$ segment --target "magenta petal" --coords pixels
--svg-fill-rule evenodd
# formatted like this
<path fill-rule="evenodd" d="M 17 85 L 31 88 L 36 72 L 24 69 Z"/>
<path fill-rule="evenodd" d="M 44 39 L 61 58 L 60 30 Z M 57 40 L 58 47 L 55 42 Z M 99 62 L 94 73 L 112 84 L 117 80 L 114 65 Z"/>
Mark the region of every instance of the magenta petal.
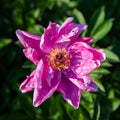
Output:
<path fill-rule="evenodd" d="M 39 46 L 41 38 L 42 37 L 26 32 L 21 30 L 17 30 L 16 33 L 16 34 L 18 38 L 25 48 L 31 48 L 35 49 L 40 56 L 44 55 L 43 54 L 42 51 L 41 51 Z"/>
<path fill-rule="evenodd" d="M 85 85 L 84 90 L 92 92 L 94 92 L 98 91 L 98 86 L 97 85 L 92 79 L 89 75 L 85 75 L 84 77 L 83 75 L 84 87 Z"/>
<path fill-rule="evenodd" d="M 67 26 L 74 20 L 72 19 L 74 18 L 70 17 L 66 19 L 64 23 L 63 23 L 59 29 L 58 33 L 61 34 L 59 33 L 67 27 L 65 26 Z"/>
<path fill-rule="evenodd" d="M 50 87 L 45 79 L 42 80 L 42 87 L 40 88 L 35 88 L 34 90 L 33 101 L 33 105 L 36 107 L 40 105 L 41 104 L 46 100 L 54 93 L 57 88 L 59 84 L 61 79 L 61 75 L 60 71 L 55 71 L 54 77 L 51 82 L 51 87 Z"/>
<path fill-rule="evenodd" d="M 78 36 L 81 32 L 87 28 L 87 25 L 82 24 L 78 24 L 73 23 L 69 24 L 69 26 L 67 27 L 67 31 L 66 35 L 67 33 L 69 37 L 74 38 L 76 38 L 74 36 L 78 37 Z"/>
<path fill-rule="evenodd" d="M 54 79 L 54 72 L 51 66 L 46 65 L 45 68 L 43 75 L 43 78 L 47 80 L 46 81 L 50 87 L 51 87 L 52 82 L 51 84 L 53 77 Z"/>
<path fill-rule="evenodd" d="M 40 59 L 38 55 L 38 54 L 35 49 L 29 48 L 25 49 L 23 51 L 26 57 L 30 60 L 35 64 L 37 65 Z"/>
<path fill-rule="evenodd" d="M 104 61 L 106 58 L 104 52 L 102 50 L 98 50 L 93 48 L 89 48 L 89 50 L 93 55 L 93 59 L 95 60 Z"/>
<path fill-rule="evenodd" d="M 90 92 L 94 92 L 98 91 L 98 87 L 97 84 L 93 81 L 89 75 L 79 76 L 75 74 L 71 71 L 68 71 L 64 72 L 65 76 L 75 85 L 82 90 L 89 91 Z"/>
<path fill-rule="evenodd" d="M 45 65 L 44 67 L 44 63 L 42 59 L 41 59 L 38 64 L 34 75 L 34 79 L 33 77 L 35 83 L 33 84 L 35 84 L 34 88 L 41 88 L 42 86 L 42 77 Z"/>
<path fill-rule="evenodd" d="M 22 82 L 22 84 L 20 86 L 20 90 L 24 93 L 31 91 L 34 87 L 34 79 L 33 79 L 35 71 L 33 71 L 30 76 L 27 76 L 26 80 Z"/>
<path fill-rule="evenodd" d="M 92 60 L 86 60 L 88 61 L 82 60 L 80 64 L 78 65 L 80 66 L 76 65 L 78 67 L 71 66 L 71 68 L 76 74 L 81 75 L 85 75 L 91 72 L 96 68 L 97 68 L 96 61 Z"/>
<path fill-rule="evenodd" d="M 67 38 L 72 38 L 77 36 L 78 38 L 78 36 L 81 32 L 87 28 L 87 25 L 82 24 L 78 24 L 72 23 L 72 19 L 70 18 L 69 18 L 65 21 L 66 22 L 62 24 L 64 25 L 60 27 L 59 32 L 59 36 L 64 35 L 69 37 Z"/>
<path fill-rule="evenodd" d="M 99 60 L 95 60 L 94 58 L 94 54 L 90 51 L 91 47 L 87 44 L 82 42 L 77 42 L 75 43 L 68 48 L 70 49 L 68 49 L 70 53 L 71 57 L 71 62 L 70 67 L 76 74 L 84 76 L 82 75 L 84 75 L 88 74 L 99 66 L 100 61 Z"/>
<path fill-rule="evenodd" d="M 79 37 L 76 41 L 77 42 L 85 42 L 87 44 L 91 44 L 93 40 L 93 38 L 87 37 L 81 37 L 83 36 Z"/>
<path fill-rule="evenodd" d="M 60 37 L 55 43 L 55 47 L 58 48 L 62 49 L 63 48 L 67 48 L 71 42 L 71 39 L 67 37 L 69 36 L 63 36 L 65 35 L 61 36 Z"/>
<path fill-rule="evenodd" d="M 44 33 L 41 38 L 40 47 L 43 51 L 44 52 L 48 53 L 52 50 L 50 49 L 53 49 L 55 42 L 58 38 L 57 34 L 59 26 L 60 25 L 58 25 L 54 23 L 50 23 L 46 30 L 45 29 Z"/>
<path fill-rule="evenodd" d="M 34 48 L 38 47 L 40 42 L 41 37 L 27 32 L 21 30 L 17 30 L 16 33 L 16 34 L 20 41 L 23 45 L 25 48 L 31 47 Z"/>
<path fill-rule="evenodd" d="M 26 80 L 20 85 L 20 90 L 24 93 L 30 91 L 34 88 L 40 88 L 42 85 L 42 79 L 43 69 L 44 65 L 42 60 L 40 60 L 40 62 L 38 64 L 37 68 L 32 72 L 30 76 L 28 76 Z"/>
<path fill-rule="evenodd" d="M 82 90 L 80 89 L 75 85 L 68 79 L 63 76 L 62 77 L 59 87 L 58 85 L 58 91 L 61 92 L 65 100 L 71 105 L 75 108 L 77 109 L 79 106 L 81 94 Z"/>

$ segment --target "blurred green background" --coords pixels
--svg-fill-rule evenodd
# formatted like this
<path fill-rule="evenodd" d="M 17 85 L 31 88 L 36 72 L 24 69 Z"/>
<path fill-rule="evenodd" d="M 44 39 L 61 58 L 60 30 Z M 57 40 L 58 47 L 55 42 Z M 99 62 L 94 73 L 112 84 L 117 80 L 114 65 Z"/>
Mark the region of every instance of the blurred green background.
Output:
<path fill-rule="evenodd" d="M 120 1 L 118 0 L 60 0 L 0 0 L 0 120 L 120 120 L 120 6 Z M 49 21 L 55 22 L 60 24 L 69 16 L 74 17 L 74 22 L 89 25 L 88 29 L 81 34 L 84 36 L 90 36 L 94 38 L 93 47 L 102 49 L 105 51 L 107 59 L 100 65 L 102 66 L 90 74 L 99 87 L 99 91 L 96 93 L 90 93 L 83 91 L 81 101 L 79 108 L 76 110 L 63 100 L 62 96 L 60 94 L 56 93 L 48 100 L 43 103 L 42 105 L 35 109 L 32 105 L 32 92 L 23 94 L 19 91 L 19 85 L 34 68 L 35 66 L 29 61 L 25 58 L 22 52 L 22 47 L 17 38 L 14 32 L 18 29 L 22 29 L 26 31 L 40 35 L 42 34 L 44 29 L 49 23 Z"/>

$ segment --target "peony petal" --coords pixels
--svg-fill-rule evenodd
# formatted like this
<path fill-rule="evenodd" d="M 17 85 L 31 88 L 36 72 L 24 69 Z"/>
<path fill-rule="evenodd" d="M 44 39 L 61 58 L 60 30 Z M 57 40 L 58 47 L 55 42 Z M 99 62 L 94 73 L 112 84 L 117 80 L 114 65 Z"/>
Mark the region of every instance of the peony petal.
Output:
<path fill-rule="evenodd" d="M 29 75 L 31 76 L 27 76 L 26 80 L 22 82 L 22 84 L 20 86 L 20 90 L 24 93 L 31 91 L 34 87 L 34 81 L 33 77 L 34 77 L 35 70 Z"/>
<path fill-rule="evenodd" d="M 85 75 L 84 77 L 83 75 L 84 87 L 85 85 L 84 90 L 92 92 L 94 92 L 98 91 L 98 86 L 97 85 L 92 79 L 89 75 Z"/>
<path fill-rule="evenodd" d="M 42 85 L 42 79 L 43 69 L 44 67 L 43 60 L 39 60 L 41 61 L 39 62 L 37 68 L 32 72 L 30 76 L 28 76 L 26 80 L 20 85 L 20 90 L 24 93 L 30 91 L 34 88 L 40 88 Z"/>
<path fill-rule="evenodd" d="M 71 42 L 72 41 L 76 39 L 77 39 L 78 35 L 85 29 L 87 28 L 87 25 L 79 24 L 77 24 L 71 23 L 73 19 L 74 18 L 69 17 L 71 18 L 66 19 L 66 20 L 61 26 L 61 27 L 58 25 L 54 23 L 50 23 L 46 30 L 45 29 L 44 33 L 41 38 L 40 47 L 43 51 L 43 52 L 48 53 L 50 53 L 52 49 L 57 48 L 66 48 Z"/>
<path fill-rule="evenodd" d="M 63 74 L 59 87 L 58 85 L 58 91 L 61 92 L 65 100 L 71 105 L 75 108 L 77 109 L 79 106 L 81 94 L 82 90 L 80 89 L 75 85 L 68 79 L 66 77 L 65 78 Z"/>
<path fill-rule="evenodd" d="M 38 64 L 35 72 L 34 76 L 33 80 L 34 79 L 35 84 L 34 88 L 41 88 L 42 86 L 42 79 L 44 68 L 45 67 L 44 64 L 43 60 L 41 59 Z"/>
<path fill-rule="evenodd" d="M 93 39 L 93 38 L 88 37 L 84 37 L 82 36 L 78 38 L 75 42 L 85 42 L 85 43 L 90 45 L 92 43 Z"/>
<path fill-rule="evenodd" d="M 46 80 L 49 86 L 51 87 L 51 83 L 53 78 L 54 78 L 54 72 L 51 66 L 47 66 L 47 64 L 44 71 L 44 77 Z"/>
<path fill-rule="evenodd" d="M 69 17 L 69 18 L 65 20 L 65 21 L 61 26 L 58 31 L 58 38 L 55 43 L 56 43 L 55 46 L 59 48 L 66 48 L 67 47 L 78 38 L 78 36 L 83 30 L 87 28 L 87 25 L 80 24 L 76 24 L 72 23 L 73 18 L 71 17 Z"/>
<path fill-rule="evenodd" d="M 42 87 L 40 88 L 35 88 L 34 91 L 33 100 L 33 104 L 36 108 L 37 107 L 50 97 L 55 91 L 57 88 L 59 84 L 61 79 L 61 75 L 60 71 L 55 71 L 54 77 L 51 82 L 51 87 L 50 87 L 45 79 L 42 80 Z"/>
<path fill-rule="evenodd" d="M 93 59 L 95 60 L 104 61 L 106 58 L 104 52 L 102 50 L 98 50 L 93 48 L 89 48 L 89 50 L 93 55 Z"/>
<path fill-rule="evenodd" d="M 72 19 L 74 18 L 70 17 L 65 20 L 65 21 L 61 26 L 58 31 L 59 35 L 60 33 L 60 32 L 66 28 L 66 26 L 67 26 L 74 20 Z"/>
<path fill-rule="evenodd" d="M 25 56 L 35 64 L 37 65 L 40 59 L 35 49 L 29 48 L 23 50 Z"/>
<path fill-rule="evenodd" d="M 82 76 L 88 74 L 92 71 L 99 66 L 100 62 L 100 60 L 98 59 L 94 59 L 94 54 L 91 50 L 91 48 L 88 44 L 81 42 L 77 42 L 73 44 L 68 48 L 69 54 L 71 55 L 70 62 L 71 60 L 70 64 L 70 68 L 74 71 L 75 74 L 82 75 Z"/>
<path fill-rule="evenodd" d="M 39 56 L 42 56 L 43 54 L 43 53 L 40 49 L 39 45 L 40 43 L 41 37 L 27 32 L 21 30 L 17 30 L 16 33 L 16 34 L 18 38 L 25 48 L 32 48 L 36 50 Z"/>
<path fill-rule="evenodd" d="M 47 28 L 44 32 L 44 33 L 41 38 L 40 47 L 43 51 L 43 52 L 48 53 L 53 49 L 55 42 L 56 41 L 58 37 L 57 34 L 59 26 L 59 25 L 55 23 L 51 23 L 51 21 L 49 25 Z"/>
<path fill-rule="evenodd" d="M 81 57 L 82 55 L 82 59 L 80 63 L 76 63 L 76 65 L 75 66 L 71 65 L 71 69 L 77 74 L 80 75 L 84 75 L 88 74 L 93 71 L 93 70 L 97 68 L 96 61 L 92 60 L 91 57 L 92 56 L 90 52 L 86 51 L 85 50 L 83 54 L 83 50 L 81 54 L 82 54 Z M 87 55 L 86 58 L 87 59 L 84 59 L 85 55 Z"/>
<path fill-rule="evenodd" d="M 60 28 L 59 32 L 59 36 L 64 35 L 68 37 L 69 38 L 74 39 L 75 37 L 79 37 L 78 36 L 81 32 L 87 28 L 87 25 L 82 24 L 68 23 L 70 24 L 65 24 L 67 25 L 62 28 L 63 29 Z"/>
<path fill-rule="evenodd" d="M 35 48 L 39 46 L 39 44 L 41 37 L 27 32 L 20 30 L 18 30 L 17 29 L 16 34 L 20 41 L 23 45 L 25 48 L 26 48 L 30 47 Z"/>
<path fill-rule="evenodd" d="M 70 43 L 71 43 L 71 39 L 69 38 L 67 37 L 69 36 L 65 36 L 63 35 L 59 37 L 57 41 L 56 41 L 54 46 L 56 47 L 54 48 L 61 48 L 59 49 L 66 48 L 67 48 Z"/>
<path fill-rule="evenodd" d="M 89 75 L 81 76 L 79 76 L 74 73 L 72 72 L 74 71 L 70 71 L 66 70 L 64 73 L 65 76 L 75 85 L 82 90 L 89 91 L 90 92 L 94 92 L 98 91 L 98 87 L 96 83 L 93 81 Z"/>
<path fill-rule="evenodd" d="M 103 50 L 100 49 L 100 50 L 93 48 L 87 44 L 81 41 L 82 42 L 77 42 L 70 46 L 70 48 L 72 48 L 76 49 L 77 48 L 82 49 L 86 49 L 90 52 L 91 52 L 92 55 L 93 53 L 93 60 L 95 60 L 104 61 L 106 58 L 104 53 Z"/>

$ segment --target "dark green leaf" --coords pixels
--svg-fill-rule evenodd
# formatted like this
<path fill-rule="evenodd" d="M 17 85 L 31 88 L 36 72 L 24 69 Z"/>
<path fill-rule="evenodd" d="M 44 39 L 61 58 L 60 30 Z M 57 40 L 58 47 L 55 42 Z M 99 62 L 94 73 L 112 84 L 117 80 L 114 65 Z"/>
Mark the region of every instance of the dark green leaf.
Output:
<path fill-rule="evenodd" d="M 4 114 L 0 116 L 0 120 L 26 120 L 31 119 L 29 117 L 24 114 L 20 113 L 15 113 L 17 112 L 13 113 Z"/>
<path fill-rule="evenodd" d="M 100 116 L 100 105 L 97 100 L 96 100 L 94 108 L 94 111 L 93 120 L 99 120 Z"/>

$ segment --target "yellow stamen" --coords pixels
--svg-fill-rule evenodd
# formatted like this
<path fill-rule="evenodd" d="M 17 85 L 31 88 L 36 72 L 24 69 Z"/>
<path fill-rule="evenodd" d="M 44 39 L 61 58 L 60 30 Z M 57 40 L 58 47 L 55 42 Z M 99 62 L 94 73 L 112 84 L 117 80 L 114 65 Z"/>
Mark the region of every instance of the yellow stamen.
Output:
<path fill-rule="evenodd" d="M 59 48 L 52 50 L 52 51 L 48 57 L 48 61 L 49 65 L 51 65 L 54 69 L 58 70 L 65 69 L 69 66 L 70 62 L 68 54 L 66 50 L 67 49 L 57 49 Z"/>

